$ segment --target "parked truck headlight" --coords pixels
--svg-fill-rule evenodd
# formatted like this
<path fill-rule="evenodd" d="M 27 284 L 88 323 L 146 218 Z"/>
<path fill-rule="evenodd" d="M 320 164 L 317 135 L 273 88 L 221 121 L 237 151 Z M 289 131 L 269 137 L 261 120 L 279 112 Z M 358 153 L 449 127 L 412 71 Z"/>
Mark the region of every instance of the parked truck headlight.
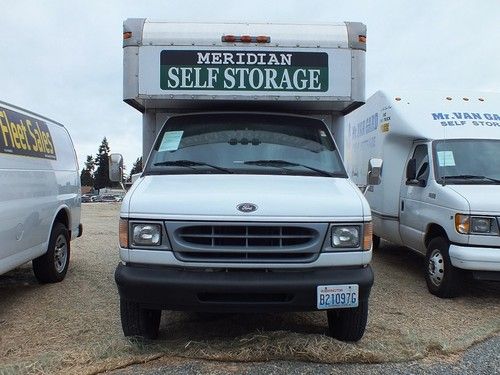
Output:
<path fill-rule="evenodd" d="M 497 235 L 500 233 L 498 223 L 496 217 L 471 216 L 467 215 L 457 214 L 455 217 L 455 226 L 458 233 L 465 234 L 476 234 Z"/>
<path fill-rule="evenodd" d="M 144 246 L 157 246 L 161 245 L 161 237 L 162 229 L 160 224 L 144 223 L 134 223 L 131 228 L 132 238 L 133 245 Z"/>
<path fill-rule="evenodd" d="M 471 234 L 490 234 L 499 235 L 499 229 L 496 217 L 471 217 Z"/>
<path fill-rule="evenodd" d="M 331 243 L 332 247 L 337 248 L 358 248 L 360 245 L 360 226 L 333 226 L 331 234 Z"/>

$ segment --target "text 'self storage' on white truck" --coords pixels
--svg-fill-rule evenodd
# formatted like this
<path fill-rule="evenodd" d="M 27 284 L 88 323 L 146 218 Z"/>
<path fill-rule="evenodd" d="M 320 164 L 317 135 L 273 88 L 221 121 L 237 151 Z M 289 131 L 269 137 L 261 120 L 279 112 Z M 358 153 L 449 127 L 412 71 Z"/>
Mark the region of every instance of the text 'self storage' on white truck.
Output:
<path fill-rule="evenodd" d="M 464 270 L 470 270 L 475 278 L 500 280 L 500 93 L 399 92 L 397 96 L 378 91 L 362 106 L 345 117 L 344 152 L 348 174 L 359 184 L 364 184 L 362 176 L 366 171 L 368 160 L 374 157 L 383 159 L 381 184 L 370 188 L 366 195 L 372 209 L 376 247 L 379 238 L 408 247 L 426 255 L 426 280 L 430 292 L 441 297 L 450 297 L 458 294 Z"/>
<path fill-rule="evenodd" d="M 120 262 L 115 275 L 120 295 L 122 325 L 125 335 L 157 336 L 162 309 L 225 312 L 291 311 L 323 309 L 327 311 L 331 335 L 342 340 L 359 340 L 364 333 L 368 311 L 368 299 L 373 280 L 370 266 L 372 242 L 371 215 L 367 202 L 354 183 L 348 178 L 330 131 L 333 120 L 364 101 L 365 45 L 366 27 L 358 22 L 323 25 L 217 24 L 156 22 L 142 19 L 130 19 L 124 22 L 124 100 L 143 113 L 143 154 L 146 161 L 144 171 L 123 200 L 120 225 Z"/>
<path fill-rule="evenodd" d="M 24 109 L 0 101 L 0 275 L 32 260 L 35 276 L 41 283 L 60 282 L 65 276 L 68 268 L 70 256 L 70 241 L 82 234 L 82 226 L 80 222 L 81 206 L 80 182 L 77 158 L 70 135 L 63 125 L 47 118 Z"/>

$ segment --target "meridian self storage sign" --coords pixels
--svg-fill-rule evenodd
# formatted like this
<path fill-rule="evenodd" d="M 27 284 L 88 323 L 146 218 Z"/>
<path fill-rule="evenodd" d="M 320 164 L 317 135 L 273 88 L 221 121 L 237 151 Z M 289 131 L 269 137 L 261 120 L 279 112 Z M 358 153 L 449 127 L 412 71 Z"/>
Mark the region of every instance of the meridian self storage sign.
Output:
<path fill-rule="evenodd" d="M 246 93 L 276 95 L 281 94 L 308 96 L 326 96 L 349 97 L 351 93 L 351 56 L 348 50 L 324 51 L 301 51 L 279 50 L 267 51 L 257 50 L 189 49 L 182 48 L 172 49 L 145 46 L 140 50 L 139 55 L 141 63 L 139 67 L 139 93 L 145 95 L 198 94 L 204 92 L 216 94 L 231 93 Z"/>
<path fill-rule="evenodd" d="M 163 50 L 160 55 L 160 86 L 162 90 L 236 90 L 320 92 L 326 92 L 328 88 L 328 55 L 323 52 L 278 52 L 220 51 L 175 51 Z"/>

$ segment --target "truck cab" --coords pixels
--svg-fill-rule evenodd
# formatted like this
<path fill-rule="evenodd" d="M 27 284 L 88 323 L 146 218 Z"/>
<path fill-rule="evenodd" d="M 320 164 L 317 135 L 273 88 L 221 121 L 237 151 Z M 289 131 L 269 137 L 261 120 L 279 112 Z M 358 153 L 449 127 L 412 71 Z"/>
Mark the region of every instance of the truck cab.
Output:
<path fill-rule="evenodd" d="M 367 320 L 369 293 L 374 280 L 371 268 L 372 234 L 371 213 L 366 200 L 358 188 L 348 177 L 331 131 L 333 121 L 351 106 L 360 105 L 364 94 L 364 45 L 359 38 L 367 33 L 363 24 L 322 25 L 311 40 L 294 41 L 288 25 L 252 24 L 180 24 L 132 19 L 124 22 L 124 101 L 143 112 L 143 146 L 145 168 L 123 200 L 120 216 L 120 261 L 115 274 L 120 300 L 122 326 L 125 336 L 157 337 L 162 310 L 214 312 L 327 311 L 330 335 L 342 340 L 357 341 L 363 336 Z M 339 40 L 321 39 L 325 29 Z M 331 69 L 334 63 L 339 63 L 338 71 Z M 332 79 L 340 73 L 340 84 Z M 304 31 L 314 25 L 301 25 Z"/>

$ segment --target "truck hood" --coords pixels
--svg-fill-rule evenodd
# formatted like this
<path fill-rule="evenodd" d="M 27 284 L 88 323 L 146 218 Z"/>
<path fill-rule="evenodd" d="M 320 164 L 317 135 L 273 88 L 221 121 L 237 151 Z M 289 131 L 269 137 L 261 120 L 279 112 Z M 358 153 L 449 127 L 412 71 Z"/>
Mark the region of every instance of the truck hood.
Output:
<path fill-rule="evenodd" d="M 146 176 L 137 181 L 125 198 L 122 207 L 122 216 L 132 218 L 145 218 L 197 220 L 250 220 L 257 221 L 286 219 L 292 221 L 306 220 L 311 221 L 335 221 L 344 220 L 349 221 L 366 219 L 370 214 L 369 206 L 359 190 L 349 179 L 339 178 L 297 176 L 254 175 L 158 175 Z M 242 203 L 251 203 L 257 206 L 257 211 L 246 213 L 240 212 L 236 207 Z"/>
<path fill-rule="evenodd" d="M 471 213 L 475 213 L 492 214 L 496 215 L 500 214 L 500 201 L 498 198 L 500 195 L 500 185 L 488 185 L 446 185 L 451 189 L 465 198 L 468 202 Z"/>

